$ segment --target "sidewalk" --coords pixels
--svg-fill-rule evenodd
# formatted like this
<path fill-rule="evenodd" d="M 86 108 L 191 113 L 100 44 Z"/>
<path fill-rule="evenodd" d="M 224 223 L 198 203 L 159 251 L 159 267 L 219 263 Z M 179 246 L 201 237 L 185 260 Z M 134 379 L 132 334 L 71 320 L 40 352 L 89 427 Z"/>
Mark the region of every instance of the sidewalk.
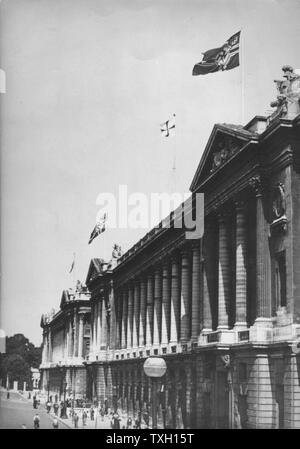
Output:
<path fill-rule="evenodd" d="M 78 424 L 78 429 L 111 429 L 110 422 L 110 420 L 108 416 L 104 416 L 104 418 L 102 422 L 102 417 L 100 415 L 96 415 L 94 420 L 89 419 L 91 418 L 87 418 L 85 426 L 83 426 L 83 423 L 82 418 L 79 419 Z M 75 429 L 75 427 L 71 417 L 64 419 L 57 416 L 52 412 L 50 414 L 53 420 L 55 416 L 57 418 L 59 422 L 61 422 L 69 428 L 71 429 Z"/>

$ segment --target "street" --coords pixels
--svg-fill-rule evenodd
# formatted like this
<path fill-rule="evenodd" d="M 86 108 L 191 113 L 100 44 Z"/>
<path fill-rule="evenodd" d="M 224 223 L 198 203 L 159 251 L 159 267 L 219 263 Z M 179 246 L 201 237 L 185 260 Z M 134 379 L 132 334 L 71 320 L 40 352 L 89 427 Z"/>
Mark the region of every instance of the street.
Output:
<path fill-rule="evenodd" d="M 0 429 L 21 429 L 24 423 L 27 429 L 33 429 L 33 418 L 36 412 L 39 414 L 40 420 L 40 429 L 52 429 L 52 420 L 45 410 L 44 405 L 42 405 L 37 409 L 33 409 L 32 402 L 24 398 L 18 392 L 10 392 L 10 399 L 7 399 L 6 395 L 6 391 L 0 391 Z M 66 429 L 67 427 L 59 421 L 59 429 Z"/>

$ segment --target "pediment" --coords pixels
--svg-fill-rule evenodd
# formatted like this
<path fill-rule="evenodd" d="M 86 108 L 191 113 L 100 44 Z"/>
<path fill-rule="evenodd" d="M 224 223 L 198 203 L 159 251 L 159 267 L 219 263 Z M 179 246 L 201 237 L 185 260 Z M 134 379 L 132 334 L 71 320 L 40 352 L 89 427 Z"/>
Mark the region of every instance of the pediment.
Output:
<path fill-rule="evenodd" d="M 69 295 L 67 290 L 64 290 L 62 293 L 61 301 L 60 306 L 61 310 L 65 303 L 67 303 L 69 300 Z"/>
<path fill-rule="evenodd" d="M 94 258 L 96 259 L 92 259 L 90 263 L 88 272 L 86 280 L 86 285 L 87 285 L 97 277 L 101 274 L 102 274 L 104 270 L 104 265 L 105 267 L 106 263 L 103 259 Z"/>
<path fill-rule="evenodd" d="M 253 134 L 242 127 L 237 125 L 217 124 L 214 127 L 206 146 L 189 190 L 193 192 L 210 176 L 215 172 L 219 171 L 228 162 L 247 145 L 253 136 Z"/>

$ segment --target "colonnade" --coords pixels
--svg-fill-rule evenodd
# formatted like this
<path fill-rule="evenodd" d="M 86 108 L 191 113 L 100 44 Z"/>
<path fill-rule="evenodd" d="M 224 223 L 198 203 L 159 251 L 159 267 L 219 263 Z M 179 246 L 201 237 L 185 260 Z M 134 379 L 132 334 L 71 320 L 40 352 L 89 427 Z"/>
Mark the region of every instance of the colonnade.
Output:
<path fill-rule="evenodd" d="M 178 344 L 197 343 L 200 334 L 214 330 L 223 331 L 234 329 L 238 331 L 249 328 L 249 320 L 247 315 L 249 266 L 248 262 L 249 240 L 248 205 L 241 197 L 236 200 L 213 211 L 214 231 L 207 226 L 202 240 L 185 240 L 181 246 L 146 270 L 138 273 L 125 283 L 121 284 L 115 292 L 116 302 L 116 348 L 137 350 L 145 348 L 173 347 Z M 266 231 L 266 223 L 262 203 L 262 191 L 258 180 L 254 180 L 256 196 L 256 228 L 252 232 L 256 233 L 256 293 L 256 318 L 269 317 L 271 312 L 270 284 L 270 256 Z M 210 263 L 215 256 L 216 264 Z M 215 298 L 211 297 L 215 289 Z"/>

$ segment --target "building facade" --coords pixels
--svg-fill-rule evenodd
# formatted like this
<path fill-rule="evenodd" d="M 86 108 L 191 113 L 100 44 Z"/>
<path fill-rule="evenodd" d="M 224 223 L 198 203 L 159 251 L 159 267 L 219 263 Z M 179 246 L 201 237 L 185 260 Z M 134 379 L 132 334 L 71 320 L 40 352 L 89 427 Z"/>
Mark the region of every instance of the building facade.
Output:
<path fill-rule="evenodd" d="M 91 327 L 90 351 L 84 363 L 86 368 L 86 394 L 91 399 L 96 399 L 133 417 L 140 415 L 147 421 L 151 415 L 152 394 L 157 394 L 157 421 L 160 428 L 300 428 L 300 218 L 300 77 L 288 66 L 284 66 L 284 81 L 277 81 L 279 96 L 271 105 L 277 108 L 270 117 L 256 116 L 245 127 L 218 123 L 213 129 L 190 187 L 193 197 L 204 192 L 204 233 L 200 239 L 186 239 L 186 229 L 176 227 L 173 213 L 170 217 L 170 228 L 160 224 L 123 255 L 115 254 L 109 265 L 100 259 L 92 259 L 86 281 L 90 293 Z M 167 365 L 166 374 L 155 383 L 143 373 L 143 364 L 149 356 L 163 357 Z M 196 199 L 188 211 L 191 217 L 197 217 Z"/>
<path fill-rule="evenodd" d="M 57 313 L 53 310 L 48 314 L 44 314 L 41 319 L 41 326 L 43 330 L 43 343 L 42 362 L 40 366 L 41 378 L 41 387 L 44 392 L 47 392 L 49 398 L 58 401 L 68 398 L 73 399 L 81 399 L 86 397 L 86 370 L 83 363 L 89 353 L 90 337 L 90 295 L 86 288 L 78 282 L 75 290 L 70 289 L 63 291 L 60 305 L 60 309 Z"/>

